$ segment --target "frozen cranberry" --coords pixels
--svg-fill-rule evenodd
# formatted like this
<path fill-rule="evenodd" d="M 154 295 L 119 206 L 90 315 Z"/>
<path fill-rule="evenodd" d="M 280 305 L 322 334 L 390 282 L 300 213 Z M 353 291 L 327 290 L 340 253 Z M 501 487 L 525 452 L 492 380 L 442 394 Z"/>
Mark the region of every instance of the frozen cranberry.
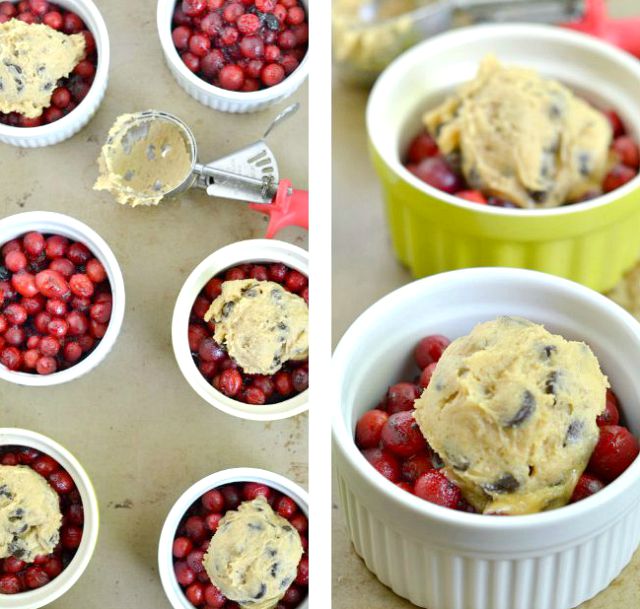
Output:
<path fill-rule="evenodd" d="M 24 252 L 32 258 L 34 258 L 42 254 L 45 248 L 45 240 L 42 234 L 37 232 L 29 232 L 23 237 Z"/>
<path fill-rule="evenodd" d="M 252 35 L 256 33 L 260 29 L 261 25 L 260 18 L 256 15 L 251 13 L 247 13 L 241 15 L 237 20 L 237 27 L 240 33 L 244 35 Z"/>
<path fill-rule="evenodd" d="M 231 54 L 229 50 L 233 47 L 231 46 L 236 44 L 240 37 L 239 31 L 234 26 L 228 26 L 223 29 L 220 36 L 220 40 L 223 44 L 227 46 L 227 54 Z"/>
<path fill-rule="evenodd" d="M 284 518 L 289 519 L 295 515 L 298 510 L 298 506 L 293 500 L 286 496 L 282 496 L 278 500 L 275 505 L 275 509 L 278 514 Z"/>
<path fill-rule="evenodd" d="M 75 272 L 75 265 L 71 261 L 66 258 L 56 258 L 50 262 L 48 269 L 56 271 L 62 274 L 65 279 L 69 279 Z"/>
<path fill-rule="evenodd" d="M 204 589 L 202 584 L 196 582 L 189 586 L 185 591 L 185 595 L 189 602 L 196 607 L 203 604 L 204 600 Z"/>
<path fill-rule="evenodd" d="M 87 333 L 89 329 L 89 322 L 85 315 L 78 311 L 72 311 L 65 317 L 69 327 L 68 334 L 72 336 L 79 336 Z"/>
<path fill-rule="evenodd" d="M 206 77 L 212 78 L 219 73 L 219 72 L 225 64 L 224 56 L 221 51 L 217 49 L 214 49 L 203 57 L 200 63 L 201 70 Z"/>
<path fill-rule="evenodd" d="M 65 495 L 71 492 L 75 488 L 75 484 L 71 476 L 64 470 L 61 469 L 49 475 L 48 480 L 50 484 L 58 494 Z"/>
<path fill-rule="evenodd" d="M 86 274 L 93 283 L 96 284 L 103 282 L 107 279 L 107 275 L 103 265 L 96 258 L 92 258 L 86 262 Z"/>
<path fill-rule="evenodd" d="M 185 51 L 189 46 L 189 42 L 192 34 L 192 30 L 186 26 L 178 26 L 173 30 L 172 35 L 172 39 L 174 44 L 178 50 Z"/>
<path fill-rule="evenodd" d="M 196 74 L 200 69 L 200 61 L 198 57 L 190 52 L 186 52 L 181 55 L 182 59 L 188 69 Z"/>
<path fill-rule="evenodd" d="M 229 23 L 236 23 L 237 21 L 245 12 L 242 3 L 238 2 L 232 2 L 227 5 L 224 9 L 222 14 L 225 21 Z"/>
<path fill-rule="evenodd" d="M 50 579 L 53 579 L 58 576 L 62 572 L 63 568 L 62 560 L 57 556 L 49 556 L 46 562 L 41 566 Z"/>
<path fill-rule="evenodd" d="M 267 486 L 263 484 L 251 482 L 248 482 L 244 484 L 242 491 L 243 499 L 246 501 L 251 501 L 261 496 L 268 500 L 272 493 L 271 489 Z"/>
<path fill-rule="evenodd" d="M 211 338 L 206 338 L 200 342 L 198 352 L 199 356 L 202 360 L 212 362 L 220 362 L 225 359 L 226 355 L 225 351 L 221 348 L 215 340 Z"/>
<path fill-rule="evenodd" d="M 275 386 L 273 381 L 271 377 L 260 375 L 254 377 L 252 383 L 256 388 L 260 389 L 265 396 L 266 399 L 269 399 L 273 394 L 275 390 Z"/>
<path fill-rule="evenodd" d="M 400 477 L 400 466 L 398 460 L 392 453 L 387 450 L 376 448 L 369 448 L 361 452 L 365 458 L 379 473 L 392 482 L 397 482 Z"/>
<path fill-rule="evenodd" d="M 433 470 L 421 475 L 416 482 L 414 488 L 415 495 L 427 501 L 449 508 L 456 509 L 462 498 L 461 490 L 447 478 L 442 472 Z"/>
<path fill-rule="evenodd" d="M 285 75 L 285 71 L 283 67 L 276 63 L 271 63 L 264 67 L 261 73 L 261 79 L 264 85 L 268 87 L 274 86 L 284 80 Z"/>
<path fill-rule="evenodd" d="M 182 10 L 187 16 L 192 17 L 199 16 L 203 14 L 207 8 L 207 4 L 206 0 L 183 0 L 182 5 Z"/>
<path fill-rule="evenodd" d="M 413 383 L 401 382 L 389 387 L 386 397 L 386 406 L 390 415 L 402 411 L 413 410 L 415 400 L 420 396 L 421 392 L 419 387 Z"/>
<path fill-rule="evenodd" d="M 61 338 L 66 336 L 69 327 L 67 322 L 63 319 L 52 319 L 52 321 L 47 325 L 48 334 L 56 338 Z"/>
<path fill-rule="evenodd" d="M 635 142 L 631 137 L 625 135 L 616 138 L 612 145 L 612 149 L 622 163 L 630 168 L 637 170 L 640 163 L 640 156 L 637 144 Z"/>
<path fill-rule="evenodd" d="M 207 609 L 222 609 L 225 605 L 227 600 L 218 588 L 210 584 L 205 587 L 204 595 L 204 599 L 206 604 Z"/>
<path fill-rule="evenodd" d="M 47 455 L 42 454 L 34 461 L 31 467 L 39 474 L 44 477 L 47 478 L 55 471 L 59 470 L 60 466 L 54 459 Z"/>
<path fill-rule="evenodd" d="M 25 323 L 28 317 L 26 309 L 21 304 L 15 303 L 10 303 L 4 310 L 4 315 L 9 324 L 21 325 Z"/>
<path fill-rule="evenodd" d="M 112 309 L 111 303 L 105 302 L 97 303 L 91 306 L 90 311 L 90 318 L 95 321 L 101 324 L 106 324 L 110 320 Z"/>
<path fill-rule="evenodd" d="M 77 342 L 66 342 L 63 349 L 63 356 L 65 360 L 69 363 L 75 363 L 81 359 L 82 355 L 82 349 Z"/>
<path fill-rule="evenodd" d="M 604 488 L 604 483 L 596 477 L 586 473 L 584 473 L 580 477 L 569 502 L 574 503 L 590 496 L 598 492 Z"/>
<path fill-rule="evenodd" d="M 211 48 L 210 40 L 207 36 L 198 34 L 194 34 L 189 41 L 189 51 L 194 55 L 201 58 L 207 55 Z"/>
<path fill-rule="evenodd" d="M 94 285 L 86 274 L 77 273 L 72 276 L 69 281 L 69 288 L 74 295 L 85 298 L 90 298 L 94 292 Z"/>
<path fill-rule="evenodd" d="M 173 551 L 173 556 L 179 559 L 185 558 L 193 548 L 193 542 L 187 537 L 178 537 L 174 539 L 172 551 Z"/>
<path fill-rule="evenodd" d="M 27 259 L 25 255 L 22 251 L 16 250 L 8 253 L 5 257 L 5 265 L 8 270 L 15 273 L 22 270 L 26 268 L 27 264 Z"/>
<path fill-rule="evenodd" d="M 77 266 L 85 265 L 92 256 L 90 250 L 84 245 L 77 242 L 70 245 L 67 252 L 66 256 L 71 262 Z"/>
<path fill-rule="evenodd" d="M 49 27 L 55 30 L 61 30 L 64 24 L 64 20 L 62 14 L 58 11 L 51 11 L 43 15 L 42 22 Z"/>
<path fill-rule="evenodd" d="M 55 357 L 58 353 L 60 349 L 60 343 L 55 337 L 51 336 L 42 337 L 38 346 L 38 349 L 42 355 L 46 357 L 51 358 Z"/>
<path fill-rule="evenodd" d="M 382 447 L 387 449 L 397 455 L 405 458 L 418 453 L 426 449 L 426 442 L 418 425 L 413 416 L 413 411 L 402 411 L 391 415 L 383 427 L 381 433 L 381 441 Z"/>
<path fill-rule="evenodd" d="M 433 469 L 434 469 L 432 460 L 430 454 L 426 452 L 422 452 L 411 456 L 404 461 L 401 466 L 401 473 L 403 480 L 414 484 L 421 475 Z"/>
<path fill-rule="evenodd" d="M 58 299 L 49 299 L 46 303 L 46 311 L 51 315 L 55 317 L 61 317 L 65 315 L 67 311 L 67 307 L 66 303 L 62 300 Z"/>
<path fill-rule="evenodd" d="M 357 423 L 355 437 L 357 446 L 362 449 L 373 448 L 379 446 L 382 430 L 388 419 L 389 415 L 385 412 L 377 409 L 373 409 L 364 413 Z"/>
<path fill-rule="evenodd" d="M 305 367 L 300 367 L 292 370 L 291 376 L 293 387 L 296 392 L 301 393 L 307 389 L 309 384 L 309 380 L 308 369 Z"/>
<path fill-rule="evenodd" d="M 9 556 L 3 560 L 1 564 L 0 571 L 4 571 L 6 573 L 18 573 L 24 569 L 26 565 L 25 562 L 13 556 Z M 10 464 L 3 461 L 5 465 Z M 18 463 L 12 463 L 12 465 L 16 465 Z"/>
<path fill-rule="evenodd" d="M 273 377 L 275 389 L 281 396 L 285 397 L 290 395 L 294 392 L 294 388 L 291 374 L 285 370 L 279 370 Z"/>
<path fill-rule="evenodd" d="M 197 575 L 204 571 L 204 567 L 203 563 L 204 553 L 201 549 L 193 549 L 189 554 L 186 559 L 187 564 L 192 571 Z"/>
<path fill-rule="evenodd" d="M 95 338 L 89 334 L 85 334 L 78 337 L 77 342 L 82 349 L 84 353 L 88 353 L 95 346 L 96 342 Z"/>
<path fill-rule="evenodd" d="M 438 362 L 444 351 L 450 343 L 449 339 L 441 335 L 430 335 L 420 340 L 414 351 L 414 357 L 417 364 L 422 370 L 431 363 Z"/>
<path fill-rule="evenodd" d="M 201 500 L 202 504 L 208 511 L 215 512 L 222 512 L 225 506 L 224 502 L 224 498 L 221 492 L 217 489 L 213 489 L 204 494 Z"/>
<path fill-rule="evenodd" d="M 597 424 L 601 427 L 607 425 L 618 425 L 620 416 L 619 413 L 619 404 L 616 396 L 611 389 L 607 389 L 605 409 L 597 418 Z"/>
<path fill-rule="evenodd" d="M 36 370 L 38 374 L 43 375 L 48 375 L 56 372 L 57 368 L 57 362 L 53 357 L 43 356 L 38 361 L 36 365 Z"/>
<path fill-rule="evenodd" d="M 247 404 L 254 405 L 264 405 L 267 399 L 263 391 L 259 388 L 254 386 L 250 386 L 245 389 L 243 393 L 243 399 Z"/>
<path fill-rule="evenodd" d="M 105 323 L 100 323 L 93 319 L 90 319 L 89 323 L 89 327 L 91 335 L 97 339 L 102 339 L 105 335 L 109 326 Z"/>
<path fill-rule="evenodd" d="M 38 295 L 38 289 L 36 284 L 34 275 L 26 271 L 20 271 L 12 276 L 11 281 L 12 287 L 22 296 L 28 298 L 32 298 Z"/>
<path fill-rule="evenodd" d="M 429 383 L 438 363 L 432 362 L 425 367 L 421 373 L 419 380 L 420 387 L 426 388 L 429 384 Z"/>
<path fill-rule="evenodd" d="M 194 572 L 190 569 L 185 561 L 179 561 L 174 564 L 174 570 L 178 583 L 183 586 L 188 586 L 194 583 L 196 576 Z"/>
<path fill-rule="evenodd" d="M 623 473 L 636 458 L 640 450 L 637 440 L 627 428 L 616 425 L 606 425 L 600 428 L 600 437 L 589 462 L 588 471 L 605 482 L 611 482 Z"/>
<path fill-rule="evenodd" d="M 634 178 L 638 174 L 632 168 L 622 164 L 616 164 L 609 172 L 606 176 L 603 183 L 603 189 L 605 193 L 611 192 L 627 183 Z"/>
<path fill-rule="evenodd" d="M 236 91 L 241 89 L 245 79 L 244 73 L 241 67 L 234 64 L 224 66 L 219 73 L 220 86 L 223 88 Z"/>
<path fill-rule="evenodd" d="M 65 299 L 69 297 L 70 293 L 69 286 L 61 273 L 48 269 L 38 273 L 35 277 L 35 282 L 37 287 L 41 294 L 48 298 L 60 298 Z"/>
<path fill-rule="evenodd" d="M 4 337 L 7 343 L 12 346 L 17 347 L 24 343 L 26 336 L 24 329 L 22 327 L 14 325 L 9 327 L 5 333 Z"/>
<path fill-rule="evenodd" d="M 223 371 L 220 376 L 220 388 L 221 392 L 230 397 L 234 397 L 239 393 L 242 386 L 242 377 L 239 371 L 231 368 Z"/>
<path fill-rule="evenodd" d="M 276 0 L 255 0 L 255 5 L 258 10 L 264 13 L 268 13 L 273 12 L 277 4 Z"/>

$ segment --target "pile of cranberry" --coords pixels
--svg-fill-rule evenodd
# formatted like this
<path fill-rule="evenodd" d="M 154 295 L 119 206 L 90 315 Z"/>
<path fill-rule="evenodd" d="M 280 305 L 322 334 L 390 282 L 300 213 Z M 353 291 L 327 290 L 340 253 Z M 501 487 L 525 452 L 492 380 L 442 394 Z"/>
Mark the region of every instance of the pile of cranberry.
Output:
<path fill-rule="evenodd" d="M 52 95 L 50 106 L 44 110 L 40 116 L 31 119 L 18 113 L 5 114 L 0 112 L 0 123 L 20 127 L 34 127 L 55 122 L 75 109 L 88 93 L 94 80 L 97 64 L 97 56 L 95 39 L 81 18 L 76 14 L 46 0 L 23 0 L 16 3 L 8 1 L 0 2 L 0 24 L 15 18 L 30 24 L 34 23 L 46 25 L 53 29 L 69 35 L 82 34 L 85 39 L 85 55 L 68 77 L 60 79 Z"/>
<path fill-rule="evenodd" d="M 274 86 L 281 82 L 296 69 L 306 54 L 308 46 L 308 27 L 306 11 L 298 0 L 180 0 L 174 11 L 172 36 L 174 44 L 187 68 L 208 83 L 228 90 L 249 92 Z"/>
<path fill-rule="evenodd" d="M 16 557 L 11 556 L 0 560 L 0 594 L 16 594 L 42 587 L 60 575 L 72 560 L 82 540 L 84 521 L 84 514 L 82 501 L 72 477 L 51 457 L 32 448 L 24 447 L 10 446 L 0 448 L 0 464 L 7 466 L 26 465 L 45 478 L 53 489 L 58 493 L 63 521 L 60 533 L 60 542 L 52 554 L 45 556 L 37 556 L 33 564 L 28 564 Z"/>
<path fill-rule="evenodd" d="M 460 162 L 457 155 L 446 156 L 441 153 L 435 140 L 428 133 L 424 132 L 414 138 L 409 145 L 404 165 L 412 173 L 422 181 L 439 190 L 474 203 L 507 208 L 519 208 L 513 203 L 501 198 L 486 195 L 479 190 L 471 189 L 465 180 L 459 166 Z M 640 153 L 636 141 L 628 134 L 622 121 L 614 111 L 604 112 L 611 124 L 614 138 L 610 148 L 617 161 L 604 178 L 602 185 L 602 193 L 608 193 L 624 185 L 637 175 L 640 167 Z M 600 192 L 591 192 L 582 197 L 579 201 L 570 201 L 565 204 L 570 204 L 587 201 L 600 195 Z"/>
<path fill-rule="evenodd" d="M 0 250 L 0 364 L 11 370 L 46 375 L 71 367 L 91 353 L 106 333 L 112 312 L 112 293 L 105 269 L 84 244 L 72 241 L 60 235 L 44 235 L 38 232 L 31 232 L 7 242 Z"/>
<path fill-rule="evenodd" d="M 308 303 L 308 280 L 305 275 L 280 263 L 255 263 L 236 266 L 225 271 L 210 280 L 201 291 L 192 308 L 188 332 L 188 339 L 193 358 L 200 372 L 218 391 L 236 400 L 253 405 L 273 404 L 284 401 L 308 389 L 309 376 L 308 361 L 287 361 L 279 371 L 272 375 L 251 375 L 244 372 L 228 354 L 223 346 L 219 345 L 212 337 L 215 331 L 215 325 L 212 321 L 206 324 L 204 317 L 212 302 L 221 294 L 224 281 L 248 279 L 277 282 L 290 292 L 300 296 Z"/>
<path fill-rule="evenodd" d="M 297 577 L 275 609 L 294 609 L 307 597 L 309 577 L 308 542 L 308 520 L 295 502 L 287 496 L 263 484 L 248 482 L 237 484 L 233 484 L 210 490 L 191 506 L 183 518 L 177 530 L 173 545 L 174 569 L 177 580 L 190 603 L 195 607 L 204 607 L 208 609 L 239 609 L 239 605 L 226 599 L 218 589 L 211 583 L 203 565 L 203 560 L 211 538 L 217 530 L 219 522 L 227 511 L 237 509 L 241 502 L 254 500 L 259 496 L 265 497 L 275 512 L 290 522 L 300 535 L 304 551 L 298 567 Z"/>
<path fill-rule="evenodd" d="M 377 407 L 364 413 L 357 423 L 355 437 L 356 444 L 370 464 L 381 474 L 400 488 L 430 502 L 461 511 L 474 512 L 474 508 L 465 501 L 458 486 L 449 480 L 442 471 L 443 463 L 440 458 L 427 443 L 413 416 L 414 402 L 428 385 L 437 363 L 450 341 L 442 335 L 430 335 L 420 340 L 414 351 L 414 358 L 421 372 L 414 382 L 401 382 L 391 386 Z M 608 389 L 605 410 L 596 420 L 600 430 L 599 440 L 592 454 L 586 471 L 580 478 L 571 498 L 571 504 L 596 493 L 623 473 L 639 454 L 640 448 L 637 440 L 625 426 L 620 425 L 620 411 L 618 401 L 614 393 Z"/>

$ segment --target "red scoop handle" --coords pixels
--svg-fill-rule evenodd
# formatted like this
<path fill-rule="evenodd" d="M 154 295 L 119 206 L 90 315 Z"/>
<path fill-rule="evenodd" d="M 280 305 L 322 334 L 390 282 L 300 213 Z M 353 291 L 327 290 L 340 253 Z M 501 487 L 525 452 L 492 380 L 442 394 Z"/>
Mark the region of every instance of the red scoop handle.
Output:
<path fill-rule="evenodd" d="M 282 180 L 279 184 L 277 193 L 273 201 L 269 204 L 263 204 L 253 203 L 249 205 L 250 209 L 270 216 L 266 238 L 272 238 L 282 229 L 288 226 L 298 226 L 308 230 L 309 220 L 309 198 L 308 191 L 298 190 L 293 189 L 290 181 Z"/>
<path fill-rule="evenodd" d="M 640 17 L 632 17 L 624 19 L 613 20 L 608 17 L 606 4 L 605 0 L 586 0 L 585 11 L 583 18 L 577 21 L 562 24 L 563 27 L 590 34 L 608 42 L 640 58 Z"/>

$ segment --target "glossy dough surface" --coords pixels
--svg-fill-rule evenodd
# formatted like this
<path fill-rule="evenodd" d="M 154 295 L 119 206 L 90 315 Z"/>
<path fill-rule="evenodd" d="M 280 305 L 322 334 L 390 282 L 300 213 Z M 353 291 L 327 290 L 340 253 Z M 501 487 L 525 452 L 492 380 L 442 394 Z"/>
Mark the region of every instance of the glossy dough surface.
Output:
<path fill-rule="evenodd" d="M 485 513 L 526 514 L 562 506 L 568 502 L 579 477 L 584 470 L 598 439 L 597 416 L 604 410 L 608 381 L 601 371 L 598 361 L 588 346 L 550 333 L 542 326 L 520 318 L 503 317 L 476 326 L 471 333 L 452 342 L 439 361 L 428 387 L 416 402 L 415 417 L 426 439 L 444 461 L 447 476 L 459 485 L 466 499 L 478 510 Z"/>
<path fill-rule="evenodd" d="M 612 130 L 606 117 L 557 81 L 543 77 L 533 70 L 511 66 L 504 66 L 492 55 L 482 61 L 476 78 L 462 86 L 439 106 L 425 115 L 424 122 L 444 154 L 460 153 L 463 173 L 470 187 L 509 201 L 523 208 L 549 208 L 576 201 L 586 194 L 601 191 L 601 184 L 608 166 Z"/>

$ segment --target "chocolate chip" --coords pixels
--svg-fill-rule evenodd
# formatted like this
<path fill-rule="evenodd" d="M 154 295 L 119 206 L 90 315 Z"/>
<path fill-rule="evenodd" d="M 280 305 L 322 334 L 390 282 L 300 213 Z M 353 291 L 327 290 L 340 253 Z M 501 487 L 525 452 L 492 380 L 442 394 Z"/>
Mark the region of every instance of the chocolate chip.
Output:
<path fill-rule="evenodd" d="M 551 357 L 551 355 L 557 352 L 557 347 L 554 345 L 547 345 L 542 348 L 542 357 L 546 359 L 552 358 Z"/>
<path fill-rule="evenodd" d="M 236 303 L 232 302 L 227 302 L 223 307 L 222 312 L 223 318 L 227 318 L 233 309 Z"/>
<path fill-rule="evenodd" d="M 13 498 L 13 494 L 10 491 L 7 484 L 4 484 L 0 486 L 0 497 L 5 497 L 9 500 Z"/>
<path fill-rule="evenodd" d="M 269 30 L 275 31 L 279 31 L 280 27 L 280 22 L 274 14 L 270 13 L 266 13 L 264 16 L 264 23 Z"/>
<path fill-rule="evenodd" d="M 559 374 L 557 370 L 554 370 L 549 373 L 545 382 L 545 393 L 551 395 L 556 395 L 558 390 L 559 380 Z"/>
<path fill-rule="evenodd" d="M 578 159 L 579 171 L 582 176 L 586 176 L 590 175 L 591 171 L 591 155 L 587 152 L 582 152 L 578 154 Z"/>
<path fill-rule="evenodd" d="M 255 600 L 258 600 L 264 597 L 266 593 L 267 588 L 265 584 L 263 583 L 262 582 L 259 592 L 254 597 Z"/>
<path fill-rule="evenodd" d="M 579 441 L 581 438 L 584 427 L 584 422 L 580 420 L 575 420 L 570 423 L 567 429 L 564 442 L 562 447 L 566 447 L 569 444 L 573 444 Z"/>
<path fill-rule="evenodd" d="M 271 566 L 270 573 L 273 579 L 274 577 L 274 580 L 277 576 L 278 571 L 280 566 L 280 563 L 276 562 Z"/>
<path fill-rule="evenodd" d="M 483 485 L 484 490 L 490 493 L 509 493 L 513 492 L 519 488 L 520 484 L 512 474 L 507 473 L 503 475 L 494 482 Z"/>
<path fill-rule="evenodd" d="M 535 410 L 536 402 L 534 395 L 529 390 L 525 390 L 521 399 L 521 406 L 513 418 L 505 423 L 505 427 L 510 428 L 517 427 L 521 425 L 530 418 Z"/>
<path fill-rule="evenodd" d="M 264 530 L 264 528 L 261 524 L 255 523 L 250 523 L 252 522 L 248 523 L 248 528 L 251 530 L 256 531 L 260 531 Z"/>
<path fill-rule="evenodd" d="M 547 191 L 539 190 L 532 191 L 528 191 L 529 195 L 534 202 L 539 204 L 544 203 L 547 198 L 549 193 Z"/>
<path fill-rule="evenodd" d="M 549 117 L 552 119 L 557 119 L 561 117 L 563 113 L 561 108 L 558 104 L 552 103 L 550 107 L 549 108 Z"/>
<path fill-rule="evenodd" d="M 449 456 L 449 460 L 454 470 L 462 472 L 467 471 L 470 466 L 470 461 L 463 456 L 460 456 L 454 459 Z"/>

